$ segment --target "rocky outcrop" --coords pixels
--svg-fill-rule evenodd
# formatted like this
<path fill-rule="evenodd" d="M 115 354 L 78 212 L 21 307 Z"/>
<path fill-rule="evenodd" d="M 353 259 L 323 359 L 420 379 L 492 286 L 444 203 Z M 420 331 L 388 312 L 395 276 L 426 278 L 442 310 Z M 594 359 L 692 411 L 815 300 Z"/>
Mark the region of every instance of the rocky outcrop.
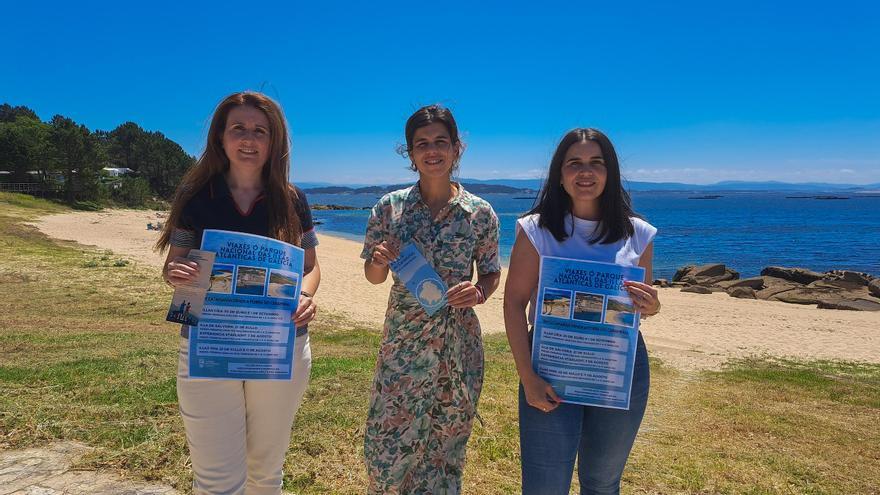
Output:
<path fill-rule="evenodd" d="M 831 281 L 832 280 L 840 281 L 862 286 L 867 286 L 875 278 L 869 274 L 859 272 L 843 270 L 833 270 L 825 273 L 822 279 Z"/>
<path fill-rule="evenodd" d="M 727 290 L 728 294 L 732 297 L 738 298 L 753 299 L 757 299 L 755 289 L 745 286 L 737 286 L 739 287 L 734 287 Z"/>
<path fill-rule="evenodd" d="M 725 281 L 735 280 L 739 278 L 739 273 L 733 270 L 729 269 L 723 264 L 716 263 L 698 266 L 689 266 L 682 269 L 678 270 L 673 279 L 673 282 L 680 282 L 692 285 L 711 286 L 719 283 Z"/>
<path fill-rule="evenodd" d="M 671 285 L 679 287 L 684 286 L 681 291 L 704 294 L 725 290 L 731 297 L 779 301 L 792 304 L 815 305 L 823 309 L 855 310 L 864 311 L 880 311 L 880 278 L 876 278 L 869 274 L 846 270 L 834 270 L 824 273 L 815 272 L 807 269 L 772 266 L 765 268 L 759 277 L 739 279 L 739 273 L 728 268 L 723 264 L 689 265 L 678 270 Z"/>
<path fill-rule="evenodd" d="M 344 205 L 332 204 L 315 204 L 310 206 L 313 211 L 322 211 L 329 210 L 334 211 L 339 210 L 343 211 L 354 210 L 368 210 L 372 208 L 368 207 L 357 207 Z"/>
<path fill-rule="evenodd" d="M 769 276 L 801 284 L 807 284 L 823 278 L 823 274 L 805 269 L 801 268 L 791 268 L 772 266 L 764 268 L 761 272 L 761 276 Z"/>
<path fill-rule="evenodd" d="M 833 290 L 804 287 L 799 287 L 778 293 L 766 299 L 773 300 L 794 304 L 799 304 L 812 305 L 817 304 L 823 300 L 834 298 L 836 294 Z"/>
<path fill-rule="evenodd" d="M 688 286 L 681 289 L 681 292 L 685 292 L 701 294 L 710 294 L 714 291 L 706 287 L 698 285 L 694 285 L 692 286 Z"/>
<path fill-rule="evenodd" d="M 857 298 L 858 299 L 831 299 L 820 301 L 817 306 L 821 309 L 854 310 L 859 311 L 880 311 L 880 300 L 873 300 Z"/>
<path fill-rule="evenodd" d="M 777 294 L 800 287 L 800 284 L 779 278 L 767 276 L 762 276 L 764 283 L 763 288 L 757 290 L 756 294 L 757 298 L 766 300 Z"/>
<path fill-rule="evenodd" d="M 716 284 L 725 290 L 740 287 L 745 287 L 757 290 L 764 288 L 765 284 L 764 277 L 755 277 L 751 278 L 728 281 L 723 281 Z"/>
<path fill-rule="evenodd" d="M 652 285 L 661 287 L 662 288 L 667 288 L 672 286 L 667 279 L 661 279 L 656 279 L 654 280 Z"/>

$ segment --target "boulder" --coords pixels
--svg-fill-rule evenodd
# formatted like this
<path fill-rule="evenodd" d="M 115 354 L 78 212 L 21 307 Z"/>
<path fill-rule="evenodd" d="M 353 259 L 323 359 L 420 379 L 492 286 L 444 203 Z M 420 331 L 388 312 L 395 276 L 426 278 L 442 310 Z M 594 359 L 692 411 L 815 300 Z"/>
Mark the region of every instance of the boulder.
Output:
<path fill-rule="evenodd" d="M 810 283 L 805 287 L 817 288 L 821 288 L 835 290 L 845 290 L 847 291 L 860 290 L 864 288 L 866 284 L 862 284 L 858 282 L 850 281 L 842 279 L 822 279 Z"/>
<path fill-rule="evenodd" d="M 680 269 L 677 271 L 673 281 L 694 285 L 711 286 L 723 281 L 735 280 L 739 278 L 739 273 L 733 270 L 729 269 L 723 264 L 708 264 L 706 265 L 696 266 L 690 265 Z"/>
<path fill-rule="evenodd" d="M 765 287 L 770 287 L 782 285 L 789 286 L 793 287 L 802 285 L 791 281 L 784 279 L 771 276 L 761 276 Z"/>
<path fill-rule="evenodd" d="M 761 275 L 779 278 L 790 281 L 806 285 L 810 283 L 823 278 L 824 274 L 801 268 L 792 268 L 771 266 L 765 268 L 761 271 Z"/>
<path fill-rule="evenodd" d="M 728 289 L 738 287 L 748 287 L 757 290 L 763 289 L 765 286 L 764 277 L 753 277 L 751 278 L 717 282 L 717 285 L 725 289 Z"/>
<path fill-rule="evenodd" d="M 727 270 L 725 264 L 716 263 L 712 264 L 703 265 L 696 267 L 690 272 L 690 275 L 698 277 L 713 277 L 725 275 Z"/>
<path fill-rule="evenodd" d="M 690 280 L 694 280 L 691 282 L 697 285 L 709 286 L 714 285 L 720 282 L 734 280 L 738 279 L 739 275 L 737 272 L 730 270 L 729 272 L 723 275 L 717 276 L 700 276 L 689 278 L 685 277 L 685 281 Z"/>
<path fill-rule="evenodd" d="M 824 309 L 850 310 L 861 311 L 880 311 L 880 301 L 865 299 L 860 299 L 831 298 L 820 301 L 817 308 Z"/>
<path fill-rule="evenodd" d="M 795 289 L 801 287 L 798 285 L 786 285 L 780 284 L 778 285 L 770 286 L 760 290 L 756 291 L 756 298 L 764 300 L 771 300 L 775 296 Z"/>
<path fill-rule="evenodd" d="M 657 286 L 658 286 L 662 288 L 672 287 L 667 279 L 661 279 L 663 278 L 654 280 L 652 285 Z"/>
<path fill-rule="evenodd" d="M 785 303 L 812 305 L 817 304 L 823 300 L 840 298 L 836 291 L 825 289 L 817 288 L 797 287 L 792 289 L 780 292 L 769 297 L 766 299 L 787 302 Z"/>
<path fill-rule="evenodd" d="M 832 270 L 827 272 L 823 278 L 824 280 L 833 281 L 841 281 L 862 286 L 867 286 L 875 277 L 865 273 L 846 270 Z"/>
<path fill-rule="evenodd" d="M 672 279 L 673 283 L 677 282 L 681 282 L 682 277 L 689 273 L 691 270 L 695 268 L 695 265 L 688 265 L 679 269 L 678 269 Z"/>
<path fill-rule="evenodd" d="M 713 292 L 709 288 L 697 285 L 692 286 L 688 286 L 681 289 L 681 292 L 685 292 L 703 294 L 709 294 Z"/>
<path fill-rule="evenodd" d="M 732 297 L 738 298 L 755 299 L 757 298 L 755 289 L 751 287 L 743 286 L 739 286 L 737 287 L 733 287 L 727 290 L 727 293 Z"/>
<path fill-rule="evenodd" d="M 756 295 L 758 299 L 769 300 L 772 296 L 797 288 L 802 287 L 802 285 L 780 278 L 768 276 L 762 276 L 764 287 L 763 289 L 757 290 Z"/>
<path fill-rule="evenodd" d="M 869 283 L 868 287 L 869 293 L 875 297 L 880 298 L 880 278 L 876 278 Z"/>

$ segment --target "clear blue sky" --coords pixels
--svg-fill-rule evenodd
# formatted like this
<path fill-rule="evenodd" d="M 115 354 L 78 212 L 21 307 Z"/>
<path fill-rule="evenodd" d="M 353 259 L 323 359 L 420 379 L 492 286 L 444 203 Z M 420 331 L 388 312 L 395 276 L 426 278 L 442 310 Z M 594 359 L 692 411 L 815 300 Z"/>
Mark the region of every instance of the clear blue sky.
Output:
<path fill-rule="evenodd" d="M 422 103 L 443 102 L 453 110 L 469 147 L 462 161 L 462 176 L 481 178 L 540 176 L 559 137 L 572 126 L 593 126 L 606 130 L 618 148 L 625 175 L 632 180 L 710 183 L 722 180 L 767 180 L 880 183 L 880 9 L 875 2 L 641 2 L 610 6 L 611 2 L 292 2 L 279 4 L 267 2 L 152 2 L 140 7 L 121 2 L 18 2 L 5 5 L 0 39 L 4 55 L 0 71 L 0 101 L 32 107 L 44 120 L 59 112 L 95 129 L 108 130 L 127 120 L 166 134 L 194 155 L 200 153 L 212 108 L 228 93 L 249 88 L 264 91 L 281 102 L 292 128 L 294 180 L 340 183 L 380 183 L 412 180 L 405 161 L 394 153 L 407 116 Z"/>

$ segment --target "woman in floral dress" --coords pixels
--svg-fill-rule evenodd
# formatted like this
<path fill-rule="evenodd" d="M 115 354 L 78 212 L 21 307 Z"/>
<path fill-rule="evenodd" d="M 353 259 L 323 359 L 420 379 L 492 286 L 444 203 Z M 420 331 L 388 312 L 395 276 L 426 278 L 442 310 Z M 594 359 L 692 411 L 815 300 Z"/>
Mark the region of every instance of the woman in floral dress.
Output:
<path fill-rule="evenodd" d="M 411 161 L 411 168 L 420 175 L 416 185 L 387 194 L 374 206 L 367 228 L 363 252 L 365 277 L 375 285 L 386 281 L 390 262 L 396 258 L 402 245 L 413 242 L 448 286 L 448 306 L 429 316 L 395 274 L 388 303 L 382 344 L 379 350 L 365 434 L 365 458 L 370 481 L 368 494 L 460 494 L 462 469 L 483 380 L 483 355 L 480 326 L 472 306 L 483 303 L 499 285 L 498 220 L 489 203 L 471 194 L 450 179 L 463 149 L 452 114 L 443 107 L 432 105 L 417 110 L 405 124 L 406 154 Z M 472 283 L 474 265 L 477 272 L 477 283 Z"/>

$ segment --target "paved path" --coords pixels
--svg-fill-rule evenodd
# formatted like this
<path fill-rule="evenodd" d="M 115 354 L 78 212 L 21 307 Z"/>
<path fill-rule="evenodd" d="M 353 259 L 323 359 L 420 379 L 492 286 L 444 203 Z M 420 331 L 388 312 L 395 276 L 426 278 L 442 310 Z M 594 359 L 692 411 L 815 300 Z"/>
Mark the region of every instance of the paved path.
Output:
<path fill-rule="evenodd" d="M 0 452 L 0 495 L 180 495 L 179 492 L 166 485 L 144 483 L 126 480 L 115 474 L 70 469 L 75 460 L 90 450 L 88 446 L 73 442 L 61 442 L 46 447 L 12 451 Z"/>

